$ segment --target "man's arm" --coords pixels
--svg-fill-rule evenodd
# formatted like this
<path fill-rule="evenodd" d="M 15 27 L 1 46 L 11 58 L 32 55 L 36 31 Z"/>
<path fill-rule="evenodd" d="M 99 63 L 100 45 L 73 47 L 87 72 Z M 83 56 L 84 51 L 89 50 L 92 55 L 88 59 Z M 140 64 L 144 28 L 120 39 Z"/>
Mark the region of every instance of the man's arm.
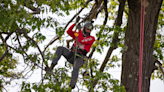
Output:
<path fill-rule="evenodd" d="M 72 31 L 75 25 L 76 24 L 72 24 L 67 31 L 68 35 L 70 35 L 74 40 L 75 38 L 74 32 L 75 33 L 76 32 Z"/>

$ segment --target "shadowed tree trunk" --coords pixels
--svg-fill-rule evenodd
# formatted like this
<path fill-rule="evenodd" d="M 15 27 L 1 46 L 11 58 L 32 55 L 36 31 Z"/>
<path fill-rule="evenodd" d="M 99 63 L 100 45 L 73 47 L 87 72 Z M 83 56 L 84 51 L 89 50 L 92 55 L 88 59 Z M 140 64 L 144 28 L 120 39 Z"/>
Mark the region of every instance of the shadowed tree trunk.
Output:
<path fill-rule="evenodd" d="M 122 58 L 122 70 L 121 81 L 122 85 L 124 85 L 127 91 L 128 92 L 138 92 L 138 88 L 139 70 L 139 54 L 140 36 L 140 24 L 141 4 L 141 0 L 128 0 L 129 12 L 128 19 L 128 23 L 125 35 L 125 41 Z M 158 17 L 161 6 L 163 0 L 146 0 L 145 15 L 144 39 L 143 50 L 143 55 L 142 82 L 142 92 L 149 92 L 150 82 L 151 75 L 155 68 L 155 59 L 153 56 L 153 52 L 155 37 L 157 27 Z"/>

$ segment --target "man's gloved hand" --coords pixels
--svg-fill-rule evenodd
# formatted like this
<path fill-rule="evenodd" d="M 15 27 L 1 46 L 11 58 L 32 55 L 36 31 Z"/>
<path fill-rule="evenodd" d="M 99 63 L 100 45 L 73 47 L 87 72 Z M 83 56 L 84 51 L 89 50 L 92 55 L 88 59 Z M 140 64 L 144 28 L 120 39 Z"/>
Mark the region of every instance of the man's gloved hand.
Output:
<path fill-rule="evenodd" d="M 81 29 L 82 28 L 80 24 L 80 22 L 76 27 L 77 29 Z"/>
<path fill-rule="evenodd" d="M 76 19 L 76 23 L 79 22 L 80 19 L 79 15 Z"/>

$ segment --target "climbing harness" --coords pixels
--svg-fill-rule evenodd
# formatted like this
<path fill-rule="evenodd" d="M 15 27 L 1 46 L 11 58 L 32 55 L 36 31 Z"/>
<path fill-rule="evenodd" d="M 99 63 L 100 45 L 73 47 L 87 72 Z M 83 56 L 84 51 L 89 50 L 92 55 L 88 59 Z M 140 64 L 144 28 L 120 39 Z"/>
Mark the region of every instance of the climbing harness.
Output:
<path fill-rule="evenodd" d="M 138 92 L 141 92 L 142 82 L 142 69 L 143 55 L 143 48 L 144 34 L 144 21 L 145 15 L 144 17 L 145 11 L 145 0 L 144 0 L 144 4 L 142 7 L 143 1 L 141 0 L 141 12 L 140 25 L 140 47 L 139 60 L 139 79 L 138 88 Z"/>

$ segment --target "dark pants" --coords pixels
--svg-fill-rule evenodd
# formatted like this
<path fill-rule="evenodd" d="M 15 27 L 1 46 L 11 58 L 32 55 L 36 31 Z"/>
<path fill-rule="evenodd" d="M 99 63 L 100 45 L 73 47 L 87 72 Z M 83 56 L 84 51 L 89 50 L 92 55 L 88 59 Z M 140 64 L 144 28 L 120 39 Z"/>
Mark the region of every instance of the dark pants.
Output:
<path fill-rule="evenodd" d="M 60 58 L 62 54 L 67 60 L 69 62 L 72 64 L 73 64 L 73 68 L 72 75 L 71 79 L 70 84 L 71 87 L 75 86 L 78 76 L 79 68 L 83 66 L 84 62 L 83 58 L 81 58 L 76 56 L 76 59 L 75 56 L 75 52 L 64 47 L 60 46 L 57 48 L 57 50 L 55 54 L 58 56 L 56 57 L 54 57 L 52 62 L 53 64 L 57 64 L 59 59 L 60 59 Z M 83 55 L 80 56 L 85 57 Z"/>

